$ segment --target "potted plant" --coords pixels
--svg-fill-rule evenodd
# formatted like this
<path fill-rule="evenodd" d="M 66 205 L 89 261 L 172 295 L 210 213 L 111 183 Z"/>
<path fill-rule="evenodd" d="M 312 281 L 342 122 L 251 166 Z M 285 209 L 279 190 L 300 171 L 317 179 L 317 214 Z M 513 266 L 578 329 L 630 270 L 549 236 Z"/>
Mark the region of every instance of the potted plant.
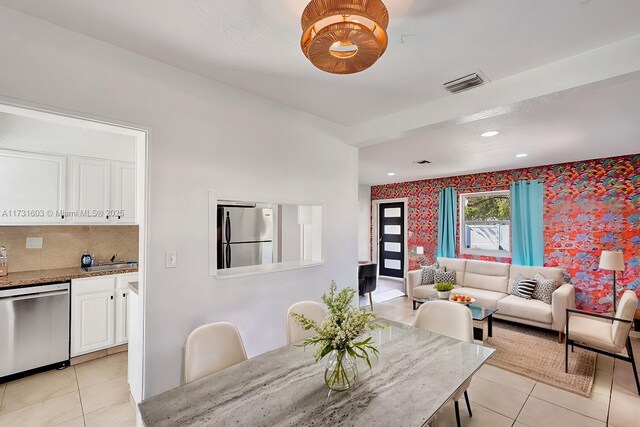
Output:
<path fill-rule="evenodd" d="M 364 359 L 371 369 L 370 357 L 379 355 L 371 336 L 361 337 L 368 332 L 386 327 L 385 323 L 372 323 L 377 317 L 375 313 L 351 306 L 351 302 L 356 293 L 355 289 L 347 288 L 338 291 L 336 283 L 332 281 L 329 294 L 323 294 L 322 298 L 328 309 L 328 316 L 319 324 L 303 315 L 292 313 L 293 318 L 304 330 L 313 330 L 317 334 L 296 345 L 301 347 L 316 346 L 317 350 L 315 354 L 316 362 L 328 355 L 327 365 L 325 371 L 325 383 L 331 390 L 340 391 L 350 388 L 357 377 L 356 358 Z"/>
<path fill-rule="evenodd" d="M 456 286 L 452 283 L 444 282 L 446 283 L 439 283 L 435 284 L 434 288 L 438 293 L 438 297 L 441 299 L 448 299 L 451 293 L 451 292 L 455 287 Z"/>

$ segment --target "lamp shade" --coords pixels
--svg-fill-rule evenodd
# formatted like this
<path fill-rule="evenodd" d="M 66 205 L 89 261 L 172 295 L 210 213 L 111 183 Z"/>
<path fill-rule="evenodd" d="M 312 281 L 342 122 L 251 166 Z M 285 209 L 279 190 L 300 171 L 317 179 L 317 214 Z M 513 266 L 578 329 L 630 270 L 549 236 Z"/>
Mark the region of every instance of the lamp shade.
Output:
<path fill-rule="evenodd" d="M 618 271 L 624 271 L 624 260 L 622 251 L 602 251 L 599 264 L 599 269 Z"/>

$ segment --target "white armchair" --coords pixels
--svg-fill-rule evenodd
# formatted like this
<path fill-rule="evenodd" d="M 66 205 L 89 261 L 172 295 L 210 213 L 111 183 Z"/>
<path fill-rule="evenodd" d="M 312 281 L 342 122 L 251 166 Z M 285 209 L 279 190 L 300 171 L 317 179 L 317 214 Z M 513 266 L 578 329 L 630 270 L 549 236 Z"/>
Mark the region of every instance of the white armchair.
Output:
<path fill-rule="evenodd" d="M 566 310 L 567 319 L 565 349 L 565 372 L 568 372 L 568 354 L 570 345 L 573 352 L 574 346 L 586 349 L 618 359 L 630 362 L 632 366 L 638 393 L 640 396 L 640 383 L 629 335 L 636 308 L 639 301 L 634 291 L 626 290 L 621 298 L 614 317 L 571 309 Z M 627 354 L 622 353 L 626 346 Z"/>

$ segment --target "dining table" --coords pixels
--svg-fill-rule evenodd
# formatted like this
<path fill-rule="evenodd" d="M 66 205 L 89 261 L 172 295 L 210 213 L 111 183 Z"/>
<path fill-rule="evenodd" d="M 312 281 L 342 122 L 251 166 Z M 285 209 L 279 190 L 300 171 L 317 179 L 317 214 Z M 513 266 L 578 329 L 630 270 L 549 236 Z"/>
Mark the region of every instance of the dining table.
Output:
<path fill-rule="evenodd" d="M 315 363 L 313 350 L 294 344 L 277 348 L 215 373 L 144 400 L 139 406 L 143 422 L 147 427 L 164 426 L 358 426 L 425 426 L 451 398 L 454 394 L 486 361 L 494 351 L 490 348 L 458 340 L 403 324 L 378 318 L 386 327 L 370 333 L 379 351 L 379 356 L 372 359 L 372 368 L 358 358 L 358 379 L 350 389 L 340 392 L 330 391 L 324 383 L 325 359 Z"/>

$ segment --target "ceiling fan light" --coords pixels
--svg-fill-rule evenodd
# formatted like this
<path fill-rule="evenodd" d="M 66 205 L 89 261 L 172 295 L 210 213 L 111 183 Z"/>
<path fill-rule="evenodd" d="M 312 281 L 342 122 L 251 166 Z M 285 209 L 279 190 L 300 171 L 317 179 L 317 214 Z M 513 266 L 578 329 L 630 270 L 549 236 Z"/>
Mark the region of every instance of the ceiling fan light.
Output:
<path fill-rule="evenodd" d="M 389 20 L 387 9 L 381 0 L 312 0 L 304 10 L 301 21 L 303 33 L 301 40 L 301 48 L 306 57 L 318 68 L 329 73 L 340 74 L 350 74 L 362 71 L 374 64 L 387 48 L 388 40 L 386 30 Z"/>

